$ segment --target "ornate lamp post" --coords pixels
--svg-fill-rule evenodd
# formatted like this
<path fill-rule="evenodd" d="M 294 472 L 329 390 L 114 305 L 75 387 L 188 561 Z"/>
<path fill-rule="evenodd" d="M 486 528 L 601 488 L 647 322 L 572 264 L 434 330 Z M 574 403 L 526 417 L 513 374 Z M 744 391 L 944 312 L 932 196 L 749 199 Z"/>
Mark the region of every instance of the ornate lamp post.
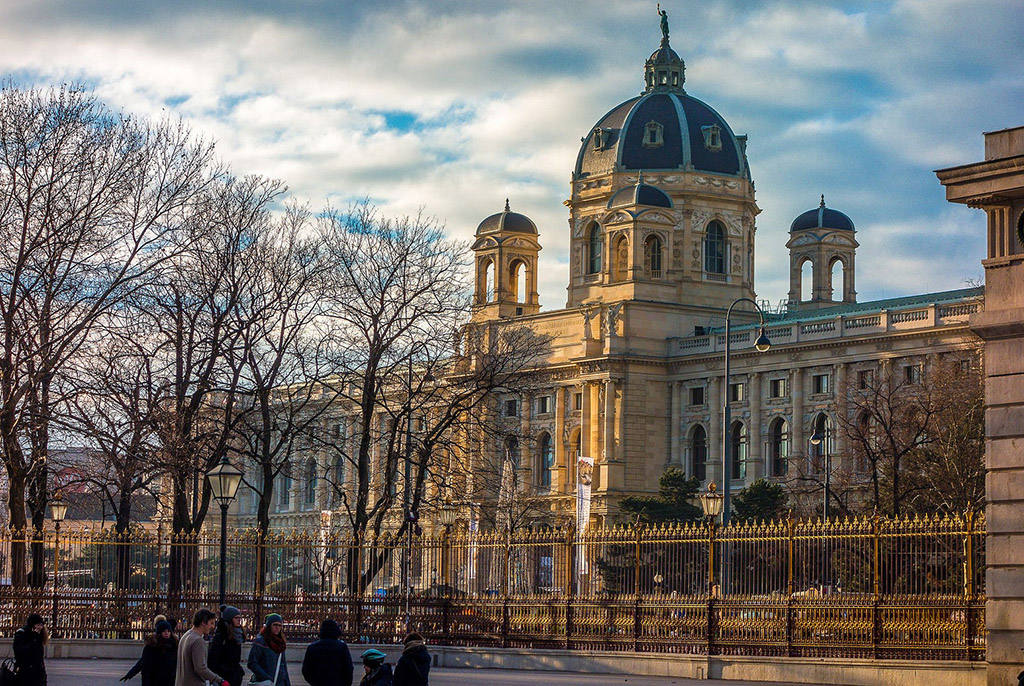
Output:
<path fill-rule="evenodd" d="M 827 437 L 828 431 L 827 424 L 825 424 L 825 434 L 821 433 L 816 420 L 814 430 L 808 441 L 815 448 L 819 448 L 822 454 L 824 473 L 823 514 L 822 525 L 822 585 L 823 589 L 829 585 L 830 567 L 829 554 L 827 548 L 827 540 L 826 527 L 829 519 L 830 491 L 831 457 Z"/>
<path fill-rule="evenodd" d="M 54 524 L 55 531 L 54 550 L 54 572 L 52 594 L 52 619 L 51 626 L 53 631 L 56 632 L 58 616 L 58 600 L 59 558 L 60 554 L 59 539 L 60 527 L 66 516 L 68 506 L 59 494 L 50 504 L 51 512 L 51 518 Z"/>
<path fill-rule="evenodd" d="M 708 521 L 709 531 L 709 554 L 708 587 L 709 599 L 714 593 L 714 539 L 716 527 L 716 520 L 723 510 L 724 496 L 717 492 L 717 485 L 711 481 L 707 491 L 700 494 L 699 499 L 701 508 L 705 517 Z"/>
<path fill-rule="evenodd" d="M 450 504 L 446 504 L 441 509 L 439 513 L 439 521 L 443 527 L 444 533 L 442 551 L 442 568 L 441 581 L 442 585 L 446 587 L 445 591 L 446 595 L 451 586 L 450 573 L 450 545 L 449 538 L 451 529 L 455 522 L 457 517 L 457 510 Z"/>
<path fill-rule="evenodd" d="M 227 517 L 228 508 L 234 499 L 244 473 L 229 462 L 225 454 L 222 461 L 209 470 L 206 475 L 209 481 L 213 497 L 219 503 L 221 510 L 220 564 L 219 569 L 219 604 L 225 604 L 226 588 L 226 560 L 227 550 L 226 539 Z"/>

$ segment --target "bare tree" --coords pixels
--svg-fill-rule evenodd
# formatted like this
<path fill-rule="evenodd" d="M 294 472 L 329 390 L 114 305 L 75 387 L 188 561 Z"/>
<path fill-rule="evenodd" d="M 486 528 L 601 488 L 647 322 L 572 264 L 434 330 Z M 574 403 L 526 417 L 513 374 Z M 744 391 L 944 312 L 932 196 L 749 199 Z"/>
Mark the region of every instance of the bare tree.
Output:
<path fill-rule="evenodd" d="M 46 464 L 53 407 L 53 381 L 80 349 L 103 314 L 148 279 L 154 269 L 177 253 L 181 246 L 181 226 L 196 198 L 212 181 L 212 146 L 196 140 L 184 126 L 170 122 L 153 124 L 112 113 L 87 92 L 73 88 L 22 90 L 9 85 L 0 89 L 0 311 L 0 445 L 9 483 L 10 523 L 15 530 L 27 527 L 26 504 L 36 532 L 44 525 L 46 501 Z M 12 550 L 12 581 L 24 583 L 24 548 L 16 544 Z M 43 577 L 41 546 L 35 546 L 31 582 L 41 585 Z"/>

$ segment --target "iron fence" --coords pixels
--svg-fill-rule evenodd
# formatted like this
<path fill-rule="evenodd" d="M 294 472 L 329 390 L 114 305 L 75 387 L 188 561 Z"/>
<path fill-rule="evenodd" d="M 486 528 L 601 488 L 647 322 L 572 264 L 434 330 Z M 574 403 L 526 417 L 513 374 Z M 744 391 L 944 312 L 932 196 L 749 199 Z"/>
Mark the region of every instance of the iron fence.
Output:
<path fill-rule="evenodd" d="M 344 536 L 323 531 L 260 535 L 251 531 L 229 531 L 227 601 L 253 618 L 275 610 L 284 616 L 292 639 L 312 639 L 322 618 L 336 618 L 350 642 L 389 642 L 415 627 L 437 644 L 713 654 L 965 660 L 984 660 L 984 521 L 976 516 L 891 519 L 789 520 L 715 528 L 700 524 L 590 529 L 582 533 L 552 528 L 505 532 L 450 532 L 407 539 L 385 534 L 357 545 Z M 9 636 L 30 611 L 51 617 L 53 635 L 64 638 L 142 638 L 158 613 L 184 619 L 201 607 L 216 606 L 220 531 L 194 536 L 164 536 L 158 531 L 119 536 L 107 530 L 27 535 L 0 532 L 0 566 L 7 578 L 0 585 L 0 632 Z M 36 586 L 16 587 L 9 583 L 13 548 L 36 549 Z"/>

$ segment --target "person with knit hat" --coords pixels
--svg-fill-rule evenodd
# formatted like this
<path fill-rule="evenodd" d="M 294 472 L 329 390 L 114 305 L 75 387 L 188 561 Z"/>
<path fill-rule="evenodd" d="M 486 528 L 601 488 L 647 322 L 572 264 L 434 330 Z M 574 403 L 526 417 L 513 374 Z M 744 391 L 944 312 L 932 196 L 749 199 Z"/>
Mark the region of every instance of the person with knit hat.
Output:
<path fill-rule="evenodd" d="M 342 632 L 338 623 L 331 619 L 322 621 L 319 632 L 319 640 L 308 646 L 302 663 L 302 675 L 310 686 L 351 686 L 354 668 L 348 646 L 341 638 Z"/>
<path fill-rule="evenodd" d="M 228 605 L 221 605 L 220 610 L 220 615 L 209 649 L 208 663 L 211 668 L 232 686 L 241 686 L 244 679 L 244 671 L 241 665 L 242 644 L 244 643 L 244 634 L 241 627 L 242 620 L 241 612 L 238 608 Z"/>
<path fill-rule="evenodd" d="M 157 615 L 154 627 L 154 633 L 147 637 L 143 649 L 141 658 L 119 681 L 128 681 L 141 672 L 141 686 L 174 686 L 176 676 L 177 654 L 177 640 L 171 631 L 172 627 L 163 615 Z"/>
<path fill-rule="evenodd" d="M 393 680 L 394 686 L 428 686 L 428 677 L 431 664 L 431 657 L 426 647 L 424 637 L 417 632 L 410 632 L 404 640 L 404 650 L 395 667 Z"/>
<path fill-rule="evenodd" d="M 285 656 L 286 640 L 283 630 L 283 617 L 279 614 L 273 613 L 267 616 L 263 627 L 259 634 L 253 641 L 250 649 L 247 667 L 252 673 L 252 686 L 291 686 L 287 670 L 287 664 Z"/>
<path fill-rule="evenodd" d="M 360 686 L 393 686 L 393 678 L 391 666 L 385 662 L 386 656 L 384 653 L 376 649 L 368 649 L 361 654 L 361 658 L 364 668 L 364 676 L 360 682 Z"/>
<path fill-rule="evenodd" d="M 15 633 L 12 646 L 18 675 L 17 686 L 47 686 L 47 677 L 44 661 L 44 649 L 48 636 L 43 618 L 39 614 L 33 613 L 27 617 L 24 626 Z"/>

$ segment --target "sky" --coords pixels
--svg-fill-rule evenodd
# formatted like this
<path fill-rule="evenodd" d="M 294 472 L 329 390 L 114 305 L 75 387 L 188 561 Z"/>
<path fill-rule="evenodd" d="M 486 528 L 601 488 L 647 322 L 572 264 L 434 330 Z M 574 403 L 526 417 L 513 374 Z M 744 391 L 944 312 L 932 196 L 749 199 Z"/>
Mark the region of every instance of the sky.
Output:
<path fill-rule="evenodd" d="M 544 310 L 565 306 L 569 235 L 565 199 L 580 140 L 607 110 L 641 91 L 644 61 L 661 40 L 654 1 L 441 1 L 344 2 L 225 0 L 216 3 L 89 0 L 2 0 L 5 21 L 0 22 L 0 76 L 19 85 L 86 83 L 111 107 L 146 116 L 182 116 L 200 135 L 216 140 L 219 155 L 237 171 L 283 178 L 294 197 L 316 206 L 369 198 L 393 216 L 423 211 L 442 220 L 451 236 L 468 241 L 481 219 L 502 209 L 505 200 L 538 223 L 541 243 L 540 296 Z M 720 111 L 735 132 L 749 134 L 748 154 L 759 206 L 756 263 L 758 297 L 777 302 L 788 292 L 787 227 L 798 213 L 817 206 L 819 196 L 854 219 L 858 232 L 856 287 L 860 301 L 960 287 L 981 279 L 985 220 L 982 212 L 948 204 L 932 170 L 983 159 L 983 132 L 1024 124 L 1024 8 L 1018 1 L 917 0 L 854 2 L 712 0 L 667 0 L 673 48 L 686 60 L 686 91 Z"/>

